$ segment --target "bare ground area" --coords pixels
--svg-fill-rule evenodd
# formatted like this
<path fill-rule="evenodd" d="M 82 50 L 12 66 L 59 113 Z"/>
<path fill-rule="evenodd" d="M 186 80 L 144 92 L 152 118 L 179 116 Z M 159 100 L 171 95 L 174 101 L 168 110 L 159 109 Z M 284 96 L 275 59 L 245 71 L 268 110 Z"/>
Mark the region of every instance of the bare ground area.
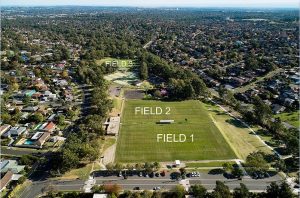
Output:
<path fill-rule="evenodd" d="M 144 92 L 141 90 L 126 90 L 124 95 L 126 99 L 143 99 L 144 97 Z"/>

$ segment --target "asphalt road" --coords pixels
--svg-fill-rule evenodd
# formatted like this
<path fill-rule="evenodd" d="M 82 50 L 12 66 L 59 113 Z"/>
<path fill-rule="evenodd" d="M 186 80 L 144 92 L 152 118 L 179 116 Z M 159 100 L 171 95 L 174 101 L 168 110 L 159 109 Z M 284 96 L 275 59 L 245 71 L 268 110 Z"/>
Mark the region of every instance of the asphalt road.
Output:
<path fill-rule="evenodd" d="M 155 187 L 159 187 L 163 190 L 167 190 L 172 188 L 181 182 L 175 180 L 171 180 L 169 174 L 164 177 L 154 177 L 154 178 L 134 176 L 130 176 L 126 179 L 122 178 L 124 177 L 110 176 L 106 177 L 100 176 L 95 177 L 96 183 L 97 185 L 106 184 L 117 184 L 121 185 L 124 190 L 132 190 L 136 187 L 143 189 L 151 190 Z M 250 191 L 254 191 L 257 192 L 266 190 L 270 183 L 274 181 L 279 183 L 283 180 L 278 174 L 269 178 L 255 180 L 250 178 L 244 178 L 243 180 L 233 179 L 227 179 L 221 174 L 212 175 L 207 173 L 201 173 L 201 177 L 188 178 L 190 185 L 200 184 L 204 186 L 208 190 L 213 190 L 215 186 L 216 180 L 222 181 L 232 190 L 235 188 L 240 186 L 240 183 L 244 183 L 248 187 Z M 64 181 L 56 180 L 47 180 L 43 181 L 38 181 L 34 182 L 26 188 L 20 196 L 22 198 L 32 198 L 36 197 L 40 194 L 46 189 L 52 188 L 52 189 L 60 191 L 60 190 L 77 191 L 82 191 L 85 181 L 81 180 Z"/>
<path fill-rule="evenodd" d="M 46 180 L 48 181 L 38 182 L 33 182 L 32 184 L 25 188 L 25 189 L 19 197 L 22 198 L 32 198 L 36 197 L 41 194 L 46 190 L 48 190 L 51 188 L 58 191 L 67 191 L 65 190 L 72 191 L 80 191 L 82 190 L 84 185 L 84 181 L 80 180 L 66 181 L 54 181 Z"/>
<path fill-rule="evenodd" d="M 189 181 L 190 185 L 201 184 L 209 190 L 213 190 L 215 188 L 215 184 L 217 180 L 222 181 L 227 185 L 228 185 L 230 189 L 233 189 L 240 186 L 240 183 L 244 183 L 250 190 L 257 191 L 262 191 L 266 190 L 270 183 L 274 181 L 279 183 L 283 180 L 279 175 L 275 175 L 271 177 L 263 179 L 254 179 L 247 177 L 243 178 L 243 180 L 233 179 L 226 179 L 222 174 L 218 174 L 214 175 L 206 173 L 201 173 L 200 177 L 187 178 Z M 170 189 L 175 186 L 179 184 L 179 181 L 171 180 L 168 173 L 165 177 L 157 177 L 151 178 L 135 176 L 129 176 L 126 180 L 122 177 L 113 176 L 105 177 L 95 177 L 96 181 L 96 184 L 108 184 L 108 183 L 112 184 L 116 183 L 121 185 L 124 189 L 131 190 L 135 187 L 140 187 L 140 189 L 146 189 L 150 190 L 156 187 L 160 187 L 163 189 Z"/>

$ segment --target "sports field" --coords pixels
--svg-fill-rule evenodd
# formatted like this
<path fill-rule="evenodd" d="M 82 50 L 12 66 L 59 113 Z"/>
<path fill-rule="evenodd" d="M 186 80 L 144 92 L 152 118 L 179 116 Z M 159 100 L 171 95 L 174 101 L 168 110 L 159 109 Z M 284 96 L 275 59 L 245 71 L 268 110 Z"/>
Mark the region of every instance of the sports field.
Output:
<path fill-rule="evenodd" d="M 233 159 L 237 157 L 216 126 L 201 102 L 197 101 L 167 102 L 147 100 L 127 100 L 125 103 L 125 108 L 122 115 L 120 136 L 118 142 L 116 156 L 116 161 L 121 162 L 170 161 L 177 160 L 204 160 L 227 159 Z M 152 113 L 154 113 L 155 107 L 161 107 L 163 111 L 161 115 L 141 115 L 139 110 L 135 115 L 135 107 L 152 107 Z M 184 134 L 187 139 L 183 142 L 164 142 L 163 134 L 173 134 L 169 140 L 173 141 L 175 136 L 175 141 L 178 141 L 179 134 Z M 173 124 L 156 124 L 161 120 L 174 120 Z M 157 134 L 161 134 L 159 140 L 157 140 Z M 169 111 L 169 115 L 165 114 Z"/>

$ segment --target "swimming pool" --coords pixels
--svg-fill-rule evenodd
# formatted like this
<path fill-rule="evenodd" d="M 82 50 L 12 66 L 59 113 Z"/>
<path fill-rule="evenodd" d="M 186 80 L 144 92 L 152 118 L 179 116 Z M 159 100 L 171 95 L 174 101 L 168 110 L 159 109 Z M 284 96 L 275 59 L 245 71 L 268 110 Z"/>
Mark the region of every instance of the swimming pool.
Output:
<path fill-rule="evenodd" d="M 31 140 L 26 140 L 24 143 L 24 145 L 33 145 L 35 143 Z"/>

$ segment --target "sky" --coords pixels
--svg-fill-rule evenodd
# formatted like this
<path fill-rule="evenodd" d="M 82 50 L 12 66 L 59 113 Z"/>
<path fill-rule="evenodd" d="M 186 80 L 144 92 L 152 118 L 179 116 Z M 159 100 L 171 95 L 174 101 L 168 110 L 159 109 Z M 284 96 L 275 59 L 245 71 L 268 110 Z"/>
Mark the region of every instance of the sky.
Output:
<path fill-rule="evenodd" d="M 286 8 L 290 7 L 299 8 L 299 0 L 1 0 L 1 6 L 45 6 L 52 5 L 50 6 L 59 5 L 76 5 L 99 6 L 126 6 L 149 7 L 271 7 Z"/>

